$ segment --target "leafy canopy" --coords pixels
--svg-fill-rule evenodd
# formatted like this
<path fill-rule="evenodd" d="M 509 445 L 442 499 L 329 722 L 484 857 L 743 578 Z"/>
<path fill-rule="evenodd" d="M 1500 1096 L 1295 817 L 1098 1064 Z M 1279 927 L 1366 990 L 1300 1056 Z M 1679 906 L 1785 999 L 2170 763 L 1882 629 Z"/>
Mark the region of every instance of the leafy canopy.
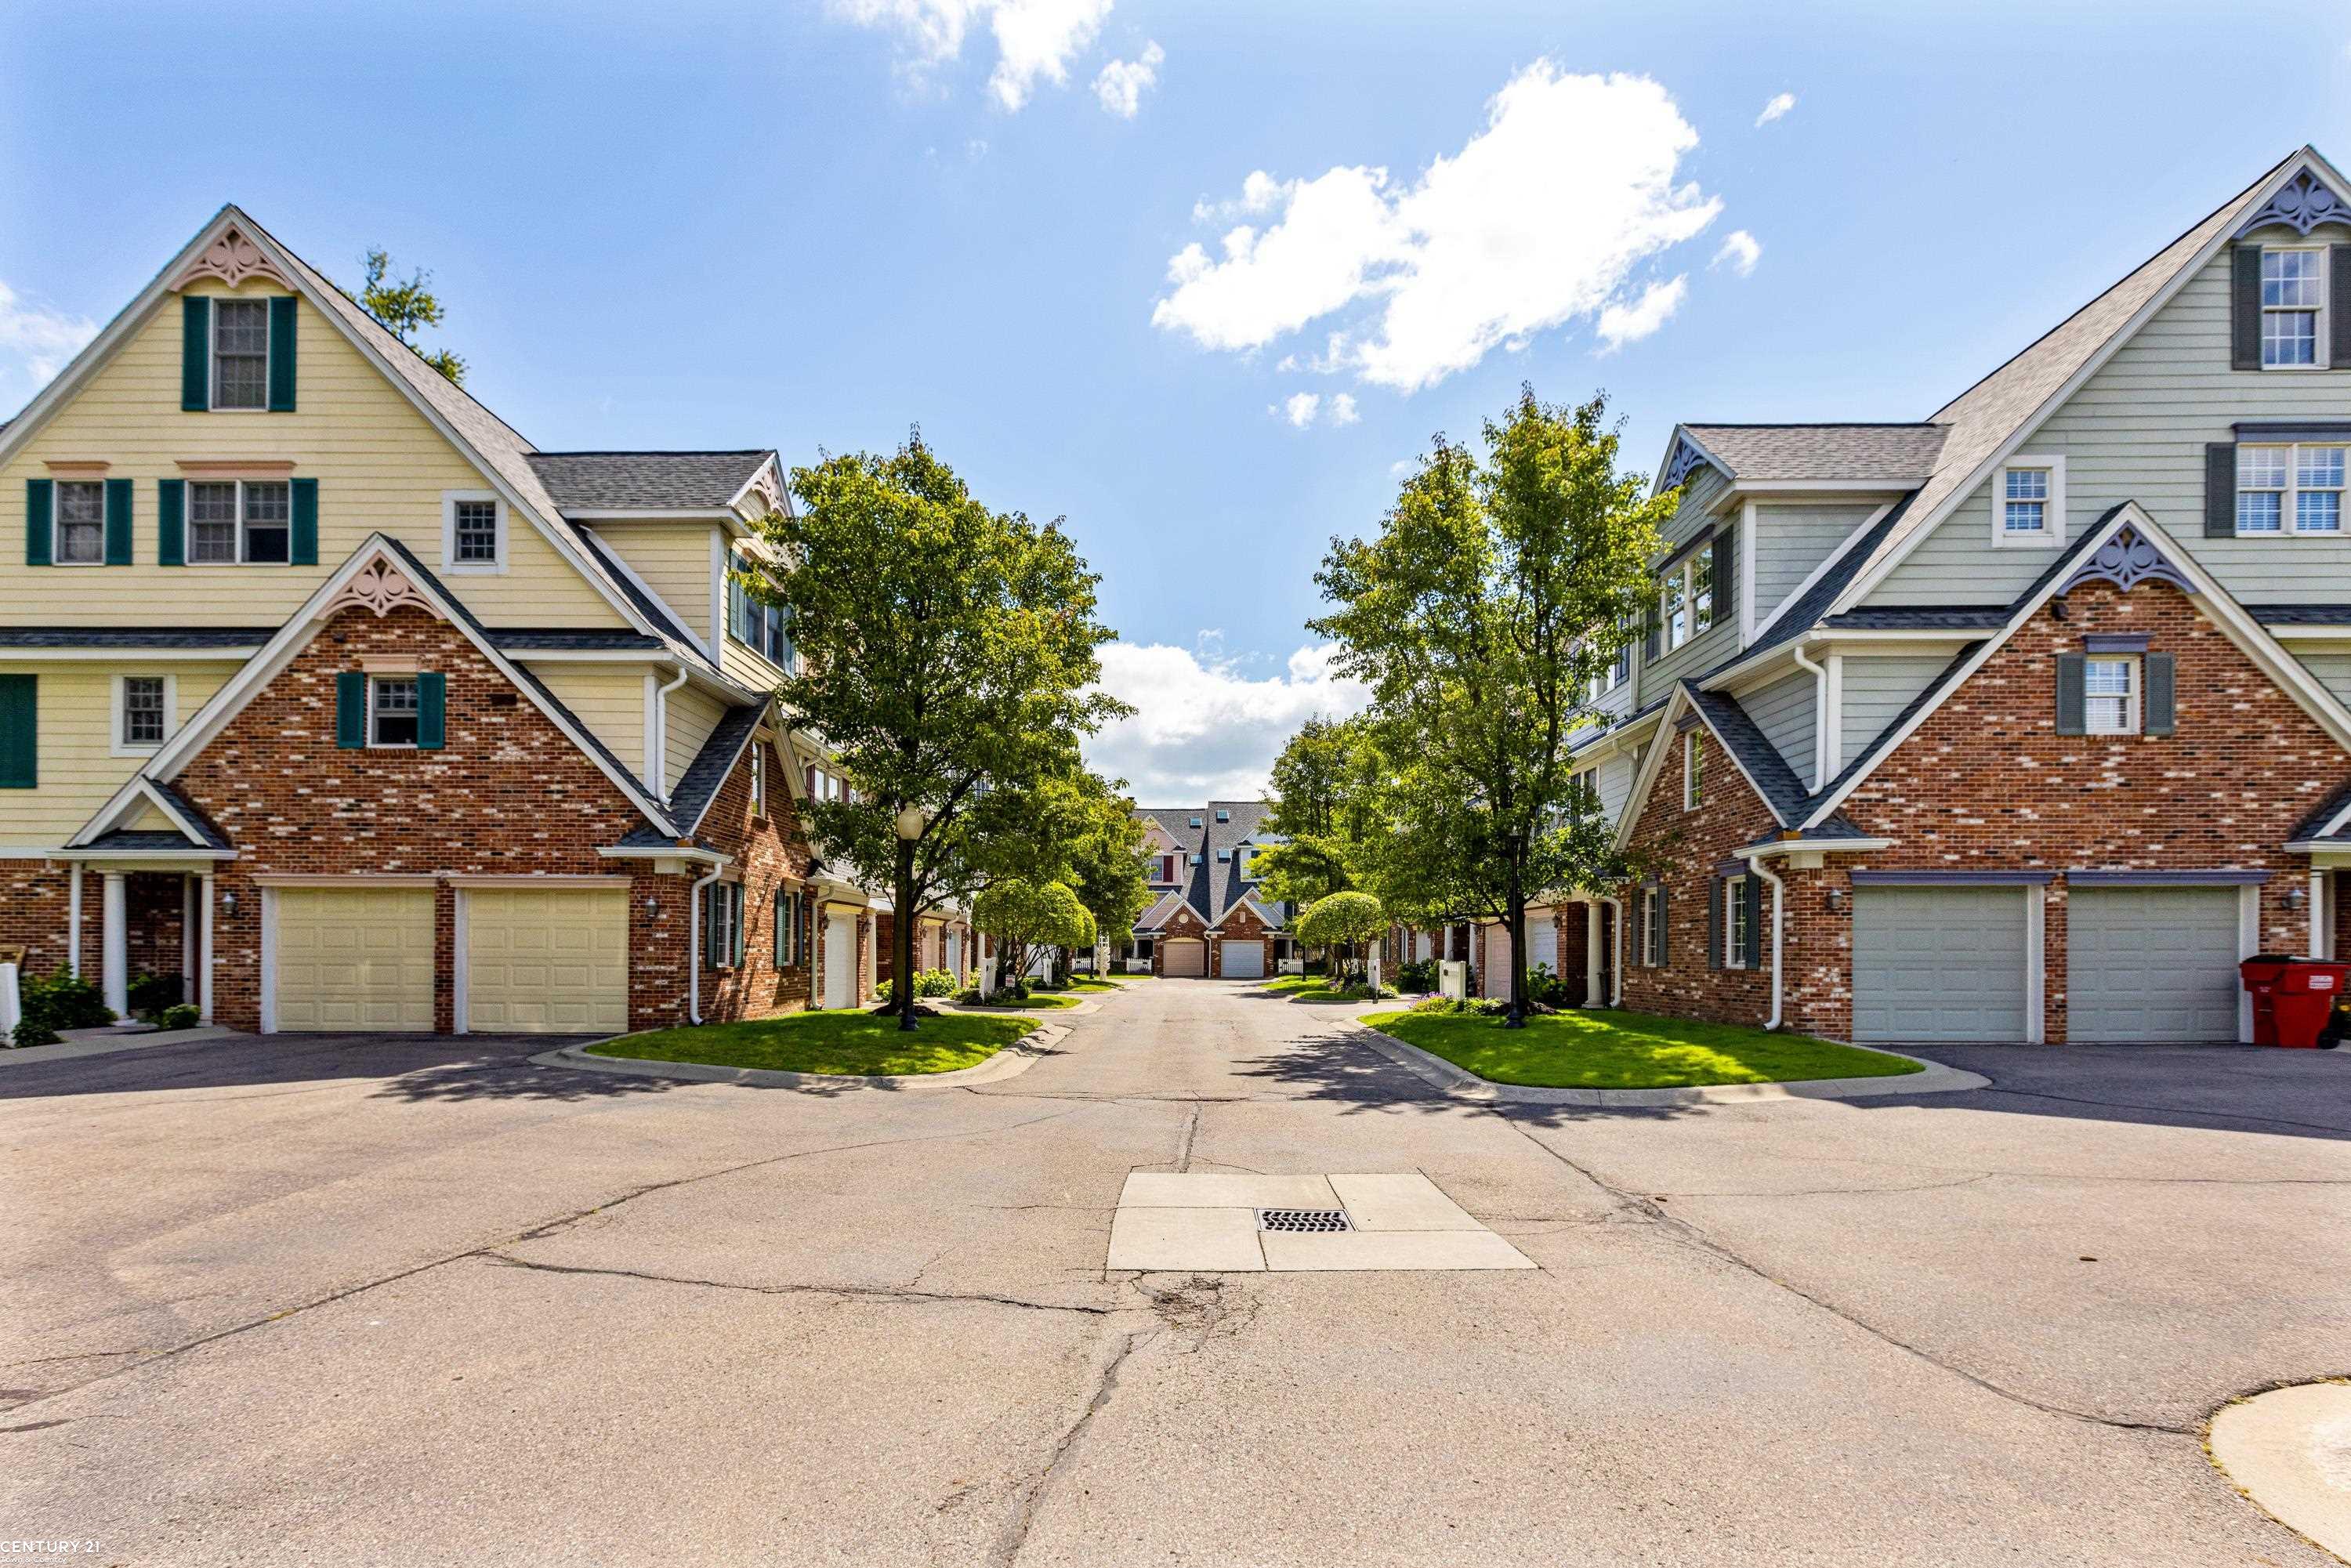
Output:
<path fill-rule="evenodd" d="M 403 279 L 391 277 L 391 259 L 386 250 L 377 246 L 364 253 L 365 278 L 360 293 L 349 295 L 404 344 L 415 350 L 414 335 L 421 327 L 441 325 L 444 308 L 430 287 L 431 273 L 419 267 Z M 465 361 L 444 348 L 428 354 L 418 350 L 421 358 L 452 382 L 462 385 L 466 369 Z"/>
<path fill-rule="evenodd" d="M 1330 720 L 1318 716 L 1310 718 L 1285 745 L 1270 771 L 1274 801 L 1266 821 L 1267 830 L 1284 840 L 1258 854 L 1251 866 L 1268 897 L 1301 906 L 1356 885 L 1353 865 L 1361 841 L 1369 827 L 1375 768 L 1366 725 L 1360 719 Z"/>
<path fill-rule="evenodd" d="M 1379 900 L 1367 893 L 1350 891 L 1331 894 L 1311 904 L 1298 920 L 1295 936 L 1309 946 L 1328 947 L 1367 941 L 1380 935 L 1387 924 L 1387 915 Z"/>

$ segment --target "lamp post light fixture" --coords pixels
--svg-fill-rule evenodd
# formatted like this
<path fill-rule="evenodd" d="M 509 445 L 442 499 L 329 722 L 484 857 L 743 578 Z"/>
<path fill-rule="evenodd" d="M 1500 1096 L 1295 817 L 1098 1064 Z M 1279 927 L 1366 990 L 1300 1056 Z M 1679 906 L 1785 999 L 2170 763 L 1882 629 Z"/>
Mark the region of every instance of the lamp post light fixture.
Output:
<path fill-rule="evenodd" d="M 895 831 L 900 840 L 914 841 L 922 836 L 929 815 L 920 806 L 910 804 L 901 810 L 895 816 Z"/>

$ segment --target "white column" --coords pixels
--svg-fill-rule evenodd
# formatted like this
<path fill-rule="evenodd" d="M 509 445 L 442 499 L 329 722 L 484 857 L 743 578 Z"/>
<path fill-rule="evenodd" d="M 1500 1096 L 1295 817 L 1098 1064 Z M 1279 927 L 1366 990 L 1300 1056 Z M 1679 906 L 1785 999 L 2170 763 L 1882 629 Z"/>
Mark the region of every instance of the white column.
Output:
<path fill-rule="evenodd" d="M 127 899 L 125 873 L 111 871 L 103 873 L 101 919 L 102 960 L 101 979 L 105 1005 L 120 1017 L 129 1015 L 128 985 Z"/>
<path fill-rule="evenodd" d="M 2306 909 L 2310 924 L 2308 948 L 2308 956 L 2314 959 L 2329 958 L 2332 919 L 2327 904 L 2327 894 L 2331 872 L 2314 869 L 2309 873 Z"/>
<path fill-rule="evenodd" d="M 182 967 L 183 982 L 181 1002 L 186 1004 L 194 1002 L 197 992 L 197 877 L 192 873 L 183 873 L 183 946 Z"/>
<path fill-rule="evenodd" d="M 1604 1006 L 1604 999 L 1600 993 L 1603 961 L 1601 904 L 1596 899 L 1585 903 L 1587 933 L 1586 997 L 1584 1007 L 1597 1009 Z"/>
<path fill-rule="evenodd" d="M 82 866 L 80 862 L 72 862 L 69 874 L 68 968 L 73 977 L 79 978 L 82 971 Z"/>
<path fill-rule="evenodd" d="M 214 877 L 209 871 L 199 877 L 200 907 L 196 1005 L 205 1024 L 213 1022 L 213 971 Z"/>

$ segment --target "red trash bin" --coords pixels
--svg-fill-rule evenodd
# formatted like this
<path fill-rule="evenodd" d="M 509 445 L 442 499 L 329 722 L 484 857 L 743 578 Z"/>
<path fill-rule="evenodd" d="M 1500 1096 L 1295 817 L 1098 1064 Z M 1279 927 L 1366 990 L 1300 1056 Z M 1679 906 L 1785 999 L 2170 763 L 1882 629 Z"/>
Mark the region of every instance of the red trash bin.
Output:
<path fill-rule="evenodd" d="M 2258 955 L 2241 963 L 2241 978 L 2253 999 L 2254 1044 L 2291 1048 L 2315 1048 L 2351 974 L 2351 963 L 2286 957 L 2275 955 Z"/>

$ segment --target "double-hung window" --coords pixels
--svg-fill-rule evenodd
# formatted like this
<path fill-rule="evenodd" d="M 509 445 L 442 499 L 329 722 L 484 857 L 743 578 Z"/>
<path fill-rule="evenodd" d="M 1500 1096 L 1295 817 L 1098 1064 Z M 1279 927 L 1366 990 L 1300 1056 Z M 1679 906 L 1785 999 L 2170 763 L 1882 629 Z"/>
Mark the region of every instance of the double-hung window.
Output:
<path fill-rule="evenodd" d="M 2342 533 L 2342 505 L 2346 478 L 2346 448 L 2340 445 L 2241 444 L 2237 449 L 2236 532 L 2241 536 L 2267 537 L 2288 533 L 2334 536 Z"/>
<path fill-rule="evenodd" d="M 1637 904 L 1639 916 L 1636 932 L 1635 955 L 1640 966 L 1649 967 L 1661 967 L 1664 961 L 1663 946 L 1660 939 L 1663 924 L 1662 915 L 1664 894 L 1662 887 L 1651 886 L 1640 890 Z"/>
<path fill-rule="evenodd" d="M 2140 732 L 2140 660 L 2135 657 L 2091 657 L 2084 663 L 2084 727 L 2089 735 L 2127 735 Z"/>
<path fill-rule="evenodd" d="M 714 883 L 705 890 L 707 949 L 705 956 L 705 967 L 724 968 L 736 967 L 742 958 L 742 923 L 744 887 L 740 882 Z"/>
<path fill-rule="evenodd" d="M 269 308 L 267 300 L 222 299 L 213 303 L 213 383 L 211 407 L 216 410 L 262 410 L 267 407 L 269 330 Z"/>
<path fill-rule="evenodd" d="M 2009 535 L 2040 535 L 2047 532 L 2047 509 L 2049 498 L 2049 474 L 2047 469 L 2017 467 L 2004 471 L 2003 503 L 2003 530 Z"/>
<path fill-rule="evenodd" d="M 797 961 L 798 953 L 796 925 L 800 904 L 797 894 L 779 885 L 773 897 L 773 963 L 778 968 L 789 967 Z"/>
<path fill-rule="evenodd" d="M 1660 624 L 1665 650 L 1677 649 L 1713 625 L 1713 567 L 1715 546 L 1711 539 L 1675 564 L 1667 573 L 1660 603 Z"/>
<path fill-rule="evenodd" d="M 1749 878 L 1743 874 L 1725 878 L 1722 886 L 1725 914 L 1725 940 L 1724 961 L 1726 967 L 1736 968 L 1753 967 L 1755 963 L 1755 936 L 1750 925 L 1750 913 L 1748 888 Z"/>
<path fill-rule="evenodd" d="M 100 481 L 58 481 L 55 486 L 55 541 L 52 560 L 58 565 L 101 565 L 104 560 L 104 486 Z"/>
<path fill-rule="evenodd" d="M 187 486 L 187 559 L 191 564 L 285 564 L 290 560 L 290 485 L 285 480 L 193 481 Z"/>
<path fill-rule="evenodd" d="M 2325 305 L 2327 252 L 2322 248 L 2264 248 L 2261 255 L 2261 362 L 2264 368 L 2315 367 L 2320 364 L 2321 319 Z"/>
<path fill-rule="evenodd" d="M 505 521 L 501 504 L 494 493 L 444 492 L 444 567 L 458 572 L 494 573 L 504 570 Z"/>
<path fill-rule="evenodd" d="M 1703 802 L 1703 774 L 1705 749 L 1702 731 L 1694 727 L 1684 735 L 1685 769 L 1684 810 L 1697 810 Z"/>
<path fill-rule="evenodd" d="M 171 698 L 171 676 L 120 676 L 117 685 L 116 749 L 125 752 L 152 751 L 161 747 L 168 732 Z"/>
<path fill-rule="evenodd" d="M 369 682 L 369 746 L 376 747 L 415 747 L 420 736 L 419 679 L 414 675 L 373 675 Z"/>
<path fill-rule="evenodd" d="M 764 747 L 755 741 L 750 750 L 750 781 L 753 816 L 762 818 L 768 816 L 768 789 Z"/>
<path fill-rule="evenodd" d="M 2064 544 L 2065 533 L 2065 464 L 2063 455 L 2036 455 L 2018 454 L 1994 471 L 1991 484 L 1992 543 L 1995 547 L 2053 548 Z"/>

